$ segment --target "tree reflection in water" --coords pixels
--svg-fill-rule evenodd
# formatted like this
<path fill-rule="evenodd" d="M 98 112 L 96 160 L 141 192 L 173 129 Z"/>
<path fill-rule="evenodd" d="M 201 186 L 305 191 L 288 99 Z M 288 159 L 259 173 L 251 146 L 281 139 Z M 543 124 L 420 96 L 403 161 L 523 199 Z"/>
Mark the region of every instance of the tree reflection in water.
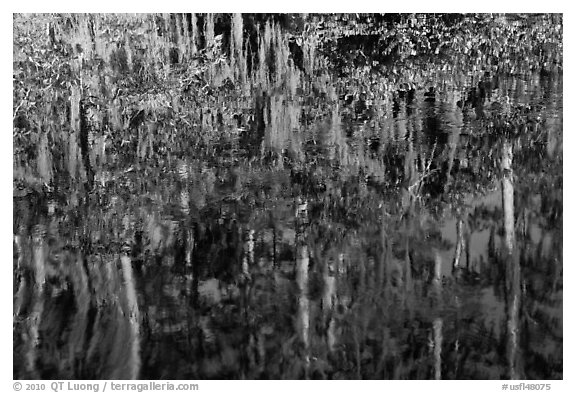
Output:
<path fill-rule="evenodd" d="M 416 15 L 363 16 L 233 15 L 194 14 L 159 16 L 15 16 L 15 47 L 31 57 L 15 55 L 14 181 L 14 377 L 51 379 L 350 378 L 405 379 L 558 379 L 563 377 L 562 332 L 562 18 L 554 15 L 479 17 Z M 51 67 L 36 68 L 29 62 L 49 59 Z M 51 77 L 50 91 L 34 84 Z M 33 33 L 47 21 L 50 34 Z M 431 29 L 428 35 L 413 34 L 422 26 Z M 532 38 L 514 42 L 516 31 Z M 444 32 L 455 39 L 441 46 Z M 500 35 L 510 40 L 497 45 Z M 42 56 L 34 49 L 48 47 Z M 395 41 L 405 36 L 405 47 Z"/>

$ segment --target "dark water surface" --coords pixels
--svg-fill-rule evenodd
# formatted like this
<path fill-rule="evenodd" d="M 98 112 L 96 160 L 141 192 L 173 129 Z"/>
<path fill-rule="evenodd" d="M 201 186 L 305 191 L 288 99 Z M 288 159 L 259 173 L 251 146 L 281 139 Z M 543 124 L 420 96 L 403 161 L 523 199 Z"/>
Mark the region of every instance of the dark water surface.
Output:
<path fill-rule="evenodd" d="M 562 74 L 533 71 L 515 73 L 444 73 L 436 79 L 388 90 L 384 76 L 371 72 L 354 87 L 331 75 L 322 89 L 303 84 L 296 89 L 251 86 L 242 101 L 233 101 L 220 87 L 188 126 L 201 131 L 198 137 L 186 137 L 187 126 L 146 113 L 128 137 L 114 142 L 114 134 L 91 134 L 89 159 L 68 160 L 67 175 L 61 177 L 51 136 L 38 136 L 34 161 L 15 160 L 15 179 L 41 178 L 38 186 L 14 186 L 14 378 L 142 378 L 146 379 L 251 378 L 502 379 L 506 378 L 555 379 L 563 377 L 562 156 Z M 502 131 L 501 120 L 516 110 L 523 114 L 512 132 Z M 67 179 L 77 172 L 77 188 Z"/>

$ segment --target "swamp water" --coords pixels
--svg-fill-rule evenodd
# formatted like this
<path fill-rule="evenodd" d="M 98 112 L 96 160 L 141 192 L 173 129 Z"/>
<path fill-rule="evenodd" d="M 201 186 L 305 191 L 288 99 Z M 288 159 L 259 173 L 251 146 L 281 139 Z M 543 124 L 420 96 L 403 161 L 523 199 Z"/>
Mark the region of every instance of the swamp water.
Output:
<path fill-rule="evenodd" d="M 418 31 L 431 23 L 423 18 L 360 23 L 351 28 L 346 19 L 294 18 L 296 27 L 283 20 L 256 21 L 237 15 L 228 18 L 229 29 L 218 32 L 222 20 L 211 14 L 155 17 L 73 16 L 15 16 L 15 72 L 21 85 L 16 84 L 14 150 L 14 378 L 69 379 L 265 379 L 300 378 L 355 379 L 562 379 L 562 328 L 562 72 L 544 67 L 541 53 L 506 70 L 493 64 L 500 52 L 491 52 L 475 62 L 458 51 L 432 62 L 423 55 L 403 56 L 400 50 L 385 56 L 384 41 L 372 42 L 392 30 Z M 52 70 L 50 82 L 24 78 L 34 68 L 20 52 L 32 43 L 17 38 L 40 30 L 62 65 Z M 490 21 L 494 27 L 534 34 L 528 21 L 504 18 Z M 18 86 L 30 92 L 25 99 Z"/>

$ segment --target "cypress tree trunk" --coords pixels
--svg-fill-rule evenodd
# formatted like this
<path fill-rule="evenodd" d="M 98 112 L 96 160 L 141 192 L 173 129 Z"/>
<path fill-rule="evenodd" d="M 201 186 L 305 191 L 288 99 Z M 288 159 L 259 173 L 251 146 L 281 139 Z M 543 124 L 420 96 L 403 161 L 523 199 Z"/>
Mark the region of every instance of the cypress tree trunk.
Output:
<path fill-rule="evenodd" d="M 504 173 L 502 180 L 502 191 L 504 218 L 504 238 L 506 270 L 506 280 L 507 326 L 507 350 L 509 370 L 509 375 L 511 379 L 521 379 L 523 374 L 522 370 L 520 348 L 519 349 L 520 331 L 520 323 L 519 325 L 521 295 L 520 284 L 520 265 L 518 252 L 516 249 L 514 207 L 514 189 L 512 164 L 513 156 L 512 145 L 507 141 L 504 142 L 501 165 Z"/>

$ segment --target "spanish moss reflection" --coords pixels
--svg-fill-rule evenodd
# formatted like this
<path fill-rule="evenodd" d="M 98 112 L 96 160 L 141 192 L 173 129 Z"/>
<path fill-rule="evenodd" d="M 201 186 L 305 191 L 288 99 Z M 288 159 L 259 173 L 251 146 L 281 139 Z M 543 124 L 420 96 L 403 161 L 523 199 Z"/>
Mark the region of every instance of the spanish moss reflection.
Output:
<path fill-rule="evenodd" d="M 15 14 L 13 80 L 13 348 L 14 379 L 563 379 L 563 116 L 563 18 L 555 14 L 384 14 L 125 14 Z"/>

